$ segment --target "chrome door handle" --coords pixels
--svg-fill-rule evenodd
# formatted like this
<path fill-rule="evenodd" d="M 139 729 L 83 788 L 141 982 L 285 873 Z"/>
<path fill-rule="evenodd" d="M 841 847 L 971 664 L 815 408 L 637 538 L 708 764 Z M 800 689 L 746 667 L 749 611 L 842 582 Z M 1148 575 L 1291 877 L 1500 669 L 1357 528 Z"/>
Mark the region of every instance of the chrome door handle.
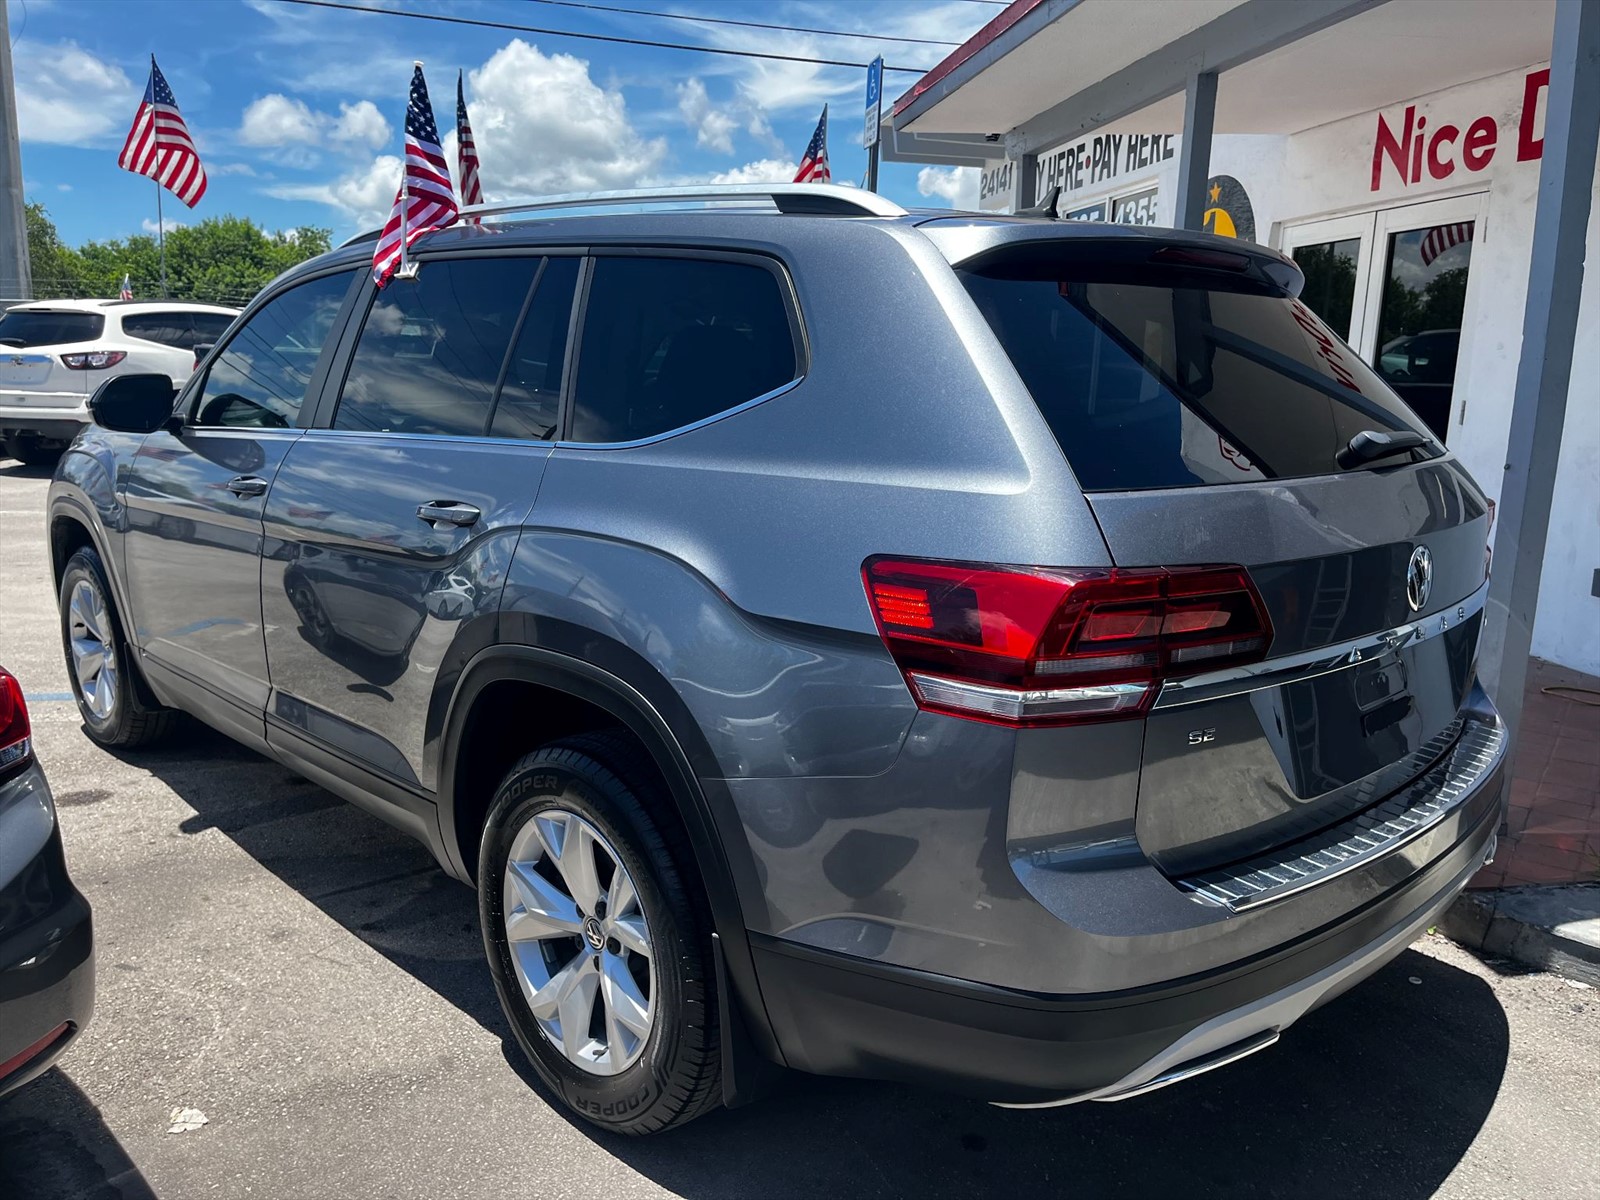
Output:
<path fill-rule="evenodd" d="M 262 496 L 268 489 L 269 485 L 266 480 L 253 476 L 239 476 L 229 481 L 225 486 L 231 492 L 241 498 Z"/>
<path fill-rule="evenodd" d="M 440 500 L 421 504 L 417 510 L 418 517 L 436 528 L 441 524 L 464 527 L 474 524 L 481 517 L 481 511 L 477 507 L 457 501 Z"/>

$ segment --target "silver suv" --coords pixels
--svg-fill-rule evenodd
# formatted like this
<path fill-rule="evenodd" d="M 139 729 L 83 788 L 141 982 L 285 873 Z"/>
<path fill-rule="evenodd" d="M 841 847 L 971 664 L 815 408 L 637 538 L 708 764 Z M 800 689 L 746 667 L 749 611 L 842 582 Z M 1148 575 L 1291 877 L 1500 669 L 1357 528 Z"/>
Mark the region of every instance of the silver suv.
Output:
<path fill-rule="evenodd" d="M 49 517 L 64 639 L 86 730 L 103 745 L 137 746 L 190 713 L 415 835 L 479 895 L 487 961 L 514 1032 L 543 1080 L 577 1113 L 621 1133 L 651 1133 L 756 1092 L 773 1063 L 818 1073 L 928 1082 L 1022 1107 L 1130 1096 L 1243 1057 L 1399 953 L 1450 901 L 1493 849 L 1506 736 L 1475 675 L 1491 510 L 1478 486 L 1380 379 L 1299 300 L 1300 272 L 1276 252 L 1201 234 L 904 210 L 855 189 L 781 186 L 548 200 L 425 239 L 417 277 L 374 290 L 365 241 L 300 266 L 263 291 L 178 394 L 159 376 L 112 380 L 52 484 Z"/>

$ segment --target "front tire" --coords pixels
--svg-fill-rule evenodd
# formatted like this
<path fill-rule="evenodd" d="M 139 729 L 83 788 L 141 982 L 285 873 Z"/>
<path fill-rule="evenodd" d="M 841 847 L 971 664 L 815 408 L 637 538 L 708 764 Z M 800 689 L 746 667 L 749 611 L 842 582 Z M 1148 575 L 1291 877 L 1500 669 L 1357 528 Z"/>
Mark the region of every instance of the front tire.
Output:
<path fill-rule="evenodd" d="M 169 735 L 182 714 L 145 701 L 136 677 L 132 654 L 124 635 L 100 556 L 94 548 L 85 546 L 74 553 L 65 565 L 59 595 L 62 638 L 70 682 L 87 733 L 99 745 L 117 748 L 132 748 L 150 745 Z"/>
<path fill-rule="evenodd" d="M 677 856 L 649 812 L 671 802 L 646 755 L 623 737 L 607 734 L 572 737 L 529 754 L 513 766 L 496 793 L 481 842 L 478 876 L 480 914 L 488 960 L 500 1001 L 520 1045 L 542 1079 L 576 1114 L 611 1131 L 635 1136 L 684 1124 L 720 1102 L 719 1039 L 711 966 L 710 924 L 702 900 L 686 887 Z"/>

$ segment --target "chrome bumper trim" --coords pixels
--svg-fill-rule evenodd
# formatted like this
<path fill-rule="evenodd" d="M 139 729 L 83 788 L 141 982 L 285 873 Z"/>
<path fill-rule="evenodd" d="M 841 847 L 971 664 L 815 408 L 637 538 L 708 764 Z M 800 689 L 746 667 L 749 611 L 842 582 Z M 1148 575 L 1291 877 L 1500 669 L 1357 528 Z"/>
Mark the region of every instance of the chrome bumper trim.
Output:
<path fill-rule="evenodd" d="M 1174 880 L 1175 884 L 1198 900 L 1241 912 L 1283 899 L 1363 867 L 1413 841 L 1456 811 L 1503 758 L 1506 746 L 1504 726 L 1497 721 L 1467 721 L 1458 740 L 1438 764 L 1389 799 L 1332 828 L 1235 866 Z"/>
<path fill-rule="evenodd" d="M 1486 844 L 1454 878 L 1381 936 L 1313 975 L 1269 995 L 1213 1018 L 1181 1037 L 1142 1066 L 1108 1086 L 1054 1100 L 1031 1103 L 996 1103 L 1003 1108 L 1052 1108 L 1093 1100 L 1125 1100 L 1228 1064 L 1274 1044 L 1281 1033 L 1307 1013 L 1374 973 L 1401 953 L 1448 907 L 1481 866 Z"/>
<path fill-rule="evenodd" d="M 1165 682 L 1153 705 L 1154 711 L 1310 680 L 1428 640 L 1470 620 L 1484 609 L 1488 588 L 1487 580 L 1477 591 L 1459 603 L 1399 627 L 1332 645 L 1234 668 Z"/>

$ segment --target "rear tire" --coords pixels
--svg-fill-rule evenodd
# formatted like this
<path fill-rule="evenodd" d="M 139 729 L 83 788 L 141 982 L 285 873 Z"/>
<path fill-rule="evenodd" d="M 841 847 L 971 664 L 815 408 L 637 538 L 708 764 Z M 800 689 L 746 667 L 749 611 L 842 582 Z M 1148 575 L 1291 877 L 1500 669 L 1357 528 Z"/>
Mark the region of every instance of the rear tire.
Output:
<path fill-rule="evenodd" d="M 8 433 L 5 438 L 5 451 L 8 456 L 28 466 L 53 466 L 59 459 L 62 453 L 60 449 L 47 448 L 36 435 L 20 432 Z"/>
<path fill-rule="evenodd" d="M 720 1104 L 720 1047 L 708 912 L 702 899 L 685 883 L 681 839 L 676 854 L 649 812 L 671 802 L 648 757 L 624 736 L 596 734 L 571 737 L 527 755 L 513 766 L 499 787 L 486 823 L 479 856 L 478 891 L 485 948 L 498 995 L 517 1040 L 538 1074 L 574 1113 L 612 1132 L 640 1136 L 684 1124 Z"/>
<path fill-rule="evenodd" d="M 102 747 L 135 748 L 154 744 L 169 735 L 183 717 L 179 712 L 145 700 L 130 647 L 126 641 L 101 559 L 94 547 L 82 547 L 70 557 L 63 573 L 59 596 L 62 638 L 70 682 L 87 734 Z"/>

